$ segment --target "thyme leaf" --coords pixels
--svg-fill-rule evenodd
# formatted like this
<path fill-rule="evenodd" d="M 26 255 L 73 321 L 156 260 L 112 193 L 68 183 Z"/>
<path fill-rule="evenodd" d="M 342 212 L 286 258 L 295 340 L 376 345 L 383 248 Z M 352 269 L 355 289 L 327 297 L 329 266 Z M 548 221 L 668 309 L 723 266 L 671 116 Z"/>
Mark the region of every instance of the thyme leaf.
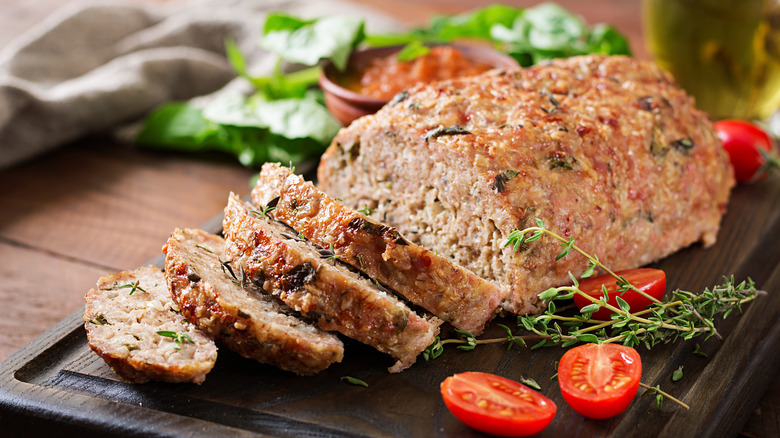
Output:
<path fill-rule="evenodd" d="M 676 382 L 682 379 L 683 377 L 683 366 L 680 366 L 679 368 L 674 371 L 671 378 L 673 382 Z"/>
<path fill-rule="evenodd" d="M 349 376 L 342 376 L 340 380 L 356 386 L 368 387 L 368 385 L 365 381 Z"/>
<path fill-rule="evenodd" d="M 164 330 L 160 331 L 157 331 L 157 334 L 161 336 L 173 339 L 176 345 L 175 350 L 180 350 L 182 345 L 186 341 L 190 343 L 190 344 L 194 344 L 194 342 L 188 334 L 184 333 L 178 333 L 174 331 Z"/>
<path fill-rule="evenodd" d="M 424 139 L 426 143 L 431 139 L 437 138 L 441 136 L 458 135 L 471 135 L 472 133 L 458 125 L 455 125 L 447 127 L 439 127 L 429 131 L 425 134 Z"/>
<path fill-rule="evenodd" d="M 529 387 L 538 391 L 542 390 L 541 386 L 533 379 L 529 378 L 521 378 L 521 383 L 522 383 Z"/>
<path fill-rule="evenodd" d="M 90 323 L 97 325 L 111 325 L 107 320 L 103 314 L 100 314 L 95 317 L 89 320 Z"/>
<path fill-rule="evenodd" d="M 275 209 L 275 207 L 270 206 L 266 205 L 259 210 L 250 210 L 250 212 L 255 214 L 263 218 L 267 218 L 269 213 Z M 293 168 L 294 170 L 294 165 Z"/>

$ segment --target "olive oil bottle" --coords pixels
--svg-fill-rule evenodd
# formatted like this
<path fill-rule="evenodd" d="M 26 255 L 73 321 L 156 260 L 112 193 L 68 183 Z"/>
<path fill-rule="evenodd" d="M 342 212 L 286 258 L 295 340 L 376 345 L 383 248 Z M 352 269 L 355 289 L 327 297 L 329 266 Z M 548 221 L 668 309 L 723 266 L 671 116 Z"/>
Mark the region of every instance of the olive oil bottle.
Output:
<path fill-rule="evenodd" d="M 731 118 L 766 119 L 780 108 L 780 0 L 643 0 L 643 24 L 649 51 L 660 66 L 671 72 L 679 84 L 695 97 L 698 107 L 708 112 L 713 119 Z"/>

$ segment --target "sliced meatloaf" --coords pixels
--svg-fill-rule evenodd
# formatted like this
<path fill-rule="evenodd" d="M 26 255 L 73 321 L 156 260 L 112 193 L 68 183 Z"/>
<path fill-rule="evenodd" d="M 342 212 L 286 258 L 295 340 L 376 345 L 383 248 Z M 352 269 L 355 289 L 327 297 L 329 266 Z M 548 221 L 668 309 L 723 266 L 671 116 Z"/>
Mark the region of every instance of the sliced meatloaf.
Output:
<path fill-rule="evenodd" d="M 595 55 L 563 59 L 517 71 L 494 71 L 478 76 L 414 87 L 377 113 L 357 120 L 338 134 L 323 157 L 318 170 L 318 187 L 351 207 L 375 209 L 373 216 L 398 229 L 405 237 L 513 290 L 503 307 L 517 314 L 538 310 L 537 294 L 549 287 L 569 283 L 568 272 L 578 275 L 588 267 L 585 258 L 575 253 L 556 262 L 555 257 L 561 250 L 558 242 L 547 238 L 513 249 L 504 245 L 510 232 L 535 225 L 538 218 L 546 227 L 594 254 L 613 270 L 642 266 L 698 241 L 713 245 L 734 183 L 731 167 L 709 119 L 667 73 L 651 63 L 625 57 Z"/>
<path fill-rule="evenodd" d="M 131 383 L 142 383 L 152 380 L 171 382 L 192 382 L 201 384 L 214 365 L 217 357 L 217 348 L 213 340 L 179 314 L 179 308 L 172 302 L 162 271 L 154 266 L 147 266 L 136 270 L 103 276 L 97 281 L 97 287 L 86 294 L 84 322 L 90 348 L 101 357 L 124 380 Z"/>
<path fill-rule="evenodd" d="M 294 311 L 276 298 L 264 292 L 262 288 L 248 281 L 238 266 L 220 258 L 224 251 L 224 241 L 221 237 L 196 229 L 176 229 L 163 248 L 165 255 L 165 277 L 174 300 L 179 306 L 183 315 L 191 322 L 243 356 L 292 372 L 305 375 L 316 373 L 343 359 L 344 346 L 335 334 L 325 332 L 296 316 Z"/>
<path fill-rule="evenodd" d="M 360 212 L 343 205 L 278 163 L 267 163 L 262 168 L 252 194 L 253 202 L 260 207 L 266 207 L 272 202 L 274 217 L 295 229 L 317 246 L 331 251 L 341 259 L 396 291 L 415 304 L 424 308 L 456 328 L 480 335 L 489 320 L 493 317 L 508 292 L 508 288 L 500 288 L 458 265 L 405 239 L 396 229 L 374 221 Z"/>
<path fill-rule="evenodd" d="M 441 320 L 421 317 L 401 301 L 350 269 L 344 264 L 298 237 L 295 231 L 270 217 L 270 212 L 255 210 L 231 193 L 226 209 L 223 227 L 226 241 L 225 253 L 238 269 L 242 269 L 249 281 L 263 284 L 265 289 L 305 316 L 315 319 L 320 328 L 339 332 L 388 354 L 398 361 L 390 368 L 391 372 L 401 371 L 415 362 L 417 355 L 435 341 Z"/>

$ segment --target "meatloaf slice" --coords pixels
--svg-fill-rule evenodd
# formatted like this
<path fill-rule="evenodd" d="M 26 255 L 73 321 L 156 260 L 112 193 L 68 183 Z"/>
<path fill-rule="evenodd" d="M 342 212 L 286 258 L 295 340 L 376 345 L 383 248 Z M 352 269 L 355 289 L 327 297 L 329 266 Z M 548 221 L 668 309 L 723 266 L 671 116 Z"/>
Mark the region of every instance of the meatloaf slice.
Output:
<path fill-rule="evenodd" d="M 694 101 L 673 80 L 671 76 L 653 64 L 625 57 L 595 55 L 563 59 L 517 71 L 494 71 L 482 75 L 414 87 L 402 101 L 387 106 L 341 130 L 323 156 L 318 171 L 318 188 L 351 207 L 377 210 L 372 216 L 395 227 L 406 237 L 466 267 L 481 276 L 510 287 L 512 294 L 503 307 L 515 313 L 538 311 L 537 294 L 549 287 L 571 283 L 568 274 L 580 275 L 588 266 L 583 256 L 574 253 L 556 262 L 560 243 L 547 238 L 521 246 L 516 252 L 504 245 L 512 230 L 528 228 L 541 219 L 546 227 L 595 255 L 614 270 L 642 266 L 701 240 L 705 246 L 714 244 L 734 180 L 728 158 L 707 115 L 694 107 Z"/>
<path fill-rule="evenodd" d="M 262 168 L 252 194 L 253 202 L 259 206 L 274 205 L 273 216 L 295 229 L 316 245 L 334 252 L 339 258 L 393 289 L 415 304 L 424 308 L 456 328 L 478 334 L 482 332 L 487 322 L 493 317 L 508 292 L 508 288 L 500 288 L 449 260 L 408 241 L 393 228 L 374 221 L 358 211 L 343 205 L 278 163 L 267 163 Z"/>
<path fill-rule="evenodd" d="M 191 322 L 243 356 L 285 370 L 304 375 L 317 373 L 343 358 L 344 346 L 336 335 L 321 330 L 297 317 L 292 309 L 247 280 L 237 266 L 228 261 L 221 260 L 225 245 L 221 237 L 195 229 L 176 229 L 162 249 L 165 254 L 165 277 L 174 300 L 179 306 L 183 315 Z"/>
<path fill-rule="evenodd" d="M 201 384 L 214 365 L 217 357 L 217 348 L 213 340 L 179 314 L 179 309 L 171 299 L 162 271 L 154 266 L 147 266 L 136 270 L 103 276 L 97 281 L 97 288 L 90 290 L 86 295 L 84 322 L 90 348 L 101 357 L 124 380 L 131 383 L 142 383 L 152 380 L 171 382 L 192 382 Z"/>
<path fill-rule="evenodd" d="M 398 361 L 390 369 L 391 373 L 401 371 L 414 363 L 418 354 L 434 342 L 439 330 L 440 320 L 420 316 L 399 300 L 333 257 L 322 253 L 309 243 L 298 237 L 294 230 L 272 219 L 269 212 L 256 211 L 231 193 L 226 209 L 223 227 L 226 241 L 225 253 L 246 275 L 250 281 L 263 284 L 265 289 L 305 316 L 315 319 L 320 328 L 339 332 L 388 354 Z"/>

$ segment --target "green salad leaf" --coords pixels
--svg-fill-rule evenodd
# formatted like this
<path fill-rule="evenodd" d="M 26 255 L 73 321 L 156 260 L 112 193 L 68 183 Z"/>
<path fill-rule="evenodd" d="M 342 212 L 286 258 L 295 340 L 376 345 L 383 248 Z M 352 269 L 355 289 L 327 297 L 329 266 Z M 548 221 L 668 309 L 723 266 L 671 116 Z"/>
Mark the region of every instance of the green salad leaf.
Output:
<path fill-rule="evenodd" d="M 322 59 L 330 59 L 338 69 L 343 70 L 352 51 L 364 37 L 364 22 L 356 18 L 340 16 L 331 16 L 313 20 L 306 20 L 280 13 L 272 13 L 267 17 L 264 28 L 264 37 L 261 42 L 261 47 L 273 52 L 288 61 L 312 66 Z"/>
<path fill-rule="evenodd" d="M 503 49 L 514 57 L 524 66 L 532 65 L 548 59 L 588 54 L 588 53 L 619 54 L 630 55 L 629 47 L 625 38 L 612 28 L 603 24 L 596 25 L 590 30 L 582 19 L 554 3 L 544 3 L 526 10 L 516 18 L 511 26 L 497 24 L 491 28 L 491 37 L 496 41 L 503 44 Z"/>

